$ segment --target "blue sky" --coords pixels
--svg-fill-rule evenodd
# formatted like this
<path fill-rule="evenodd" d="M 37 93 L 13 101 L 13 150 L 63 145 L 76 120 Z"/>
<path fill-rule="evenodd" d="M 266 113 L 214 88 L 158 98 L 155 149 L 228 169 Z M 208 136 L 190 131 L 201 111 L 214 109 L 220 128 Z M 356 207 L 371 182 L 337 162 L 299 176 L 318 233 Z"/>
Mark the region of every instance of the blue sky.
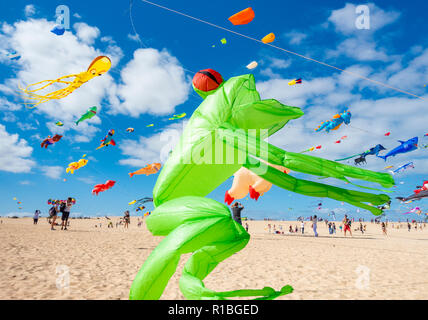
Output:
<path fill-rule="evenodd" d="M 129 177 L 128 173 L 155 161 L 162 161 L 162 151 L 181 130 L 185 121 L 167 121 L 169 115 L 186 112 L 189 116 L 202 101 L 191 90 L 191 79 L 196 71 L 207 68 L 215 69 L 225 78 L 250 72 L 244 67 L 255 59 L 260 65 L 253 70 L 262 99 L 275 98 L 285 104 L 300 107 L 306 113 L 303 117 L 290 123 L 270 139 L 271 143 L 290 151 L 299 152 L 315 145 L 323 145 L 322 149 L 310 154 L 332 160 L 361 152 L 379 143 L 390 149 L 398 145 L 397 141 L 419 136 L 421 143 L 428 144 L 427 131 L 426 101 L 363 80 L 152 6 L 138 0 L 134 0 L 132 15 L 136 30 L 140 36 L 141 45 L 132 29 L 128 1 L 62 1 L 70 10 L 70 29 L 61 37 L 49 32 L 55 24 L 56 1 L 17 1 L 0 4 L 0 174 L 0 215 L 28 214 L 37 209 L 47 212 L 46 199 L 75 197 L 78 203 L 73 210 L 75 215 L 121 215 L 130 200 L 150 195 L 158 175 Z M 258 39 L 273 31 L 276 36 L 275 45 L 339 67 L 415 94 L 427 99 L 428 69 L 428 28 L 425 15 L 428 5 L 420 1 L 375 1 L 368 3 L 370 10 L 370 30 L 360 30 L 355 27 L 355 6 L 366 3 L 348 1 L 228 1 L 203 2 L 190 0 L 182 2 L 155 0 L 160 4 Z M 17 93 L 18 84 L 27 84 L 85 70 L 92 59 L 102 54 L 112 58 L 113 67 L 107 74 L 86 84 L 68 97 L 57 102 L 48 102 L 30 111 L 22 106 L 22 99 Z M 334 209 L 340 218 L 345 213 L 370 219 L 371 213 L 329 200 L 323 200 L 323 211 L 316 210 L 319 199 L 299 196 L 274 187 L 257 202 L 245 199 L 241 201 L 247 209 L 245 215 L 255 218 L 267 217 L 288 219 L 316 213 L 322 216 Z M 395 176 L 397 186 L 391 196 L 406 196 L 425 180 L 428 166 L 428 149 L 419 149 L 411 153 L 393 158 L 386 163 L 379 158 L 369 157 L 365 168 L 382 172 L 387 165 L 398 166 L 413 160 L 415 168 Z M 315 133 L 313 129 L 320 123 L 347 107 L 353 112 L 352 124 L 332 133 Z M 226 18 L 249 6 L 255 10 L 256 17 L 249 25 L 233 26 Z M 427 199 L 404 206 L 394 200 L 388 218 L 418 218 L 401 214 L 410 208 L 420 206 L 428 213 Z M 68 163 L 79 160 L 86 153 L 90 163 L 72 175 L 64 173 Z M 115 129 L 116 146 L 94 151 L 109 129 Z M 115 186 L 97 197 L 91 194 L 92 186 L 110 179 L 118 181 Z M 93 104 L 100 109 L 98 116 L 76 127 L 74 123 Z M 40 142 L 49 135 L 57 133 L 65 135 L 61 141 L 45 150 L 40 148 Z M 229 179 L 209 196 L 221 202 L 233 179 Z M 10 60 L 5 54 L 16 50 L 21 56 L 20 61 Z M 291 87 L 286 83 L 295 78 L 303 78 L 303 84 Z M 344 183 L 328 179 L 327 183 L 348 188 Z M 348 138 L 340 144 L 333 143 L 345 134 Z M 58 119 L 66 124 L 61 128 L 54 125 Z M 225 46 L 219 42 L 224 36 L 228 40 Z M 20 211 L 14 197 L 23 203 Z M 132 134 L 125 131 L 128 127 L 136 128 Z"/>

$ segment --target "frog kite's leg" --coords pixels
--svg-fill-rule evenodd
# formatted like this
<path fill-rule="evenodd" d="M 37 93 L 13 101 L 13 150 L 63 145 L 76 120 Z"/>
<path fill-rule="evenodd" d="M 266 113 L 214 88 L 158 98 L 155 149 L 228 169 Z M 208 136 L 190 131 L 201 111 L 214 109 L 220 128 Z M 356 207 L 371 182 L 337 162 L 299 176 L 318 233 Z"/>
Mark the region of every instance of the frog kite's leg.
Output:
<path fill-rule="evenodd" d="M 155 235 L 166 235 L 165 239 L 160 243 L 145 262 L 134 280 L 130 292 L 130 299 L 159 299 L 171 277 L 175 273 L 181 254 L 192 252 L 194 253 L 186 264 L 180 282 L 180 288 L 185 297 L 189 299 L 223 299 L 227 297 L 244 296 L 260 296 L 264 299 L 270 299 L 292 292 L 291 287 L 287 286 L 278 291 L 268 288 L 257 290 L 240 290 L 228 292 L 216 292 L 205 288 L 202 280 L 222 261 L 246 246 L 250 237 L 243 227 L 232 219 L 229 209 L 224 205 L 214 200 L 201 197 L 189 196 L 174 199 L 157 207 L 147 220 L 148 229 Z"/>

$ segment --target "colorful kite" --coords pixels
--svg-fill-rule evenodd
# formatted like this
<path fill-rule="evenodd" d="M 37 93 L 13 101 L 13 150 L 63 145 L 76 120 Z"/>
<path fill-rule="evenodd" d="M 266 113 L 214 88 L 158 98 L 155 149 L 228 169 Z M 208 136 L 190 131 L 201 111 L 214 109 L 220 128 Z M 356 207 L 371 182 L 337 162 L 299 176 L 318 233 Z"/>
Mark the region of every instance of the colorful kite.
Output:
<path fill-rule="evenodd" d="M 402 172 L 408 169 L 409 168 L 415 168 L 413 162 L 408 162 L 410 163 L 407 163 L 399 167 L 395 170 L 393 171 L 389 171 L 394 175 L 398 173 Z"/>
<path fill-rule="evenodd" d="M 302 83 L 302 79 L 298 78 L 300 79 L 295 79 L 289 82 L 288 81 L 288 85 L 292 86 L 293 85 L 300 84 Z"/>
<path fill-rule="evenodd" d="M 66 97 L 85 83 L 97 76 L 100 76 L 108 71 L 111 67 L 111 62 L 109 58 L 105 56 L 99 56 L 93 60 L 86 71 L 78 74 L 67 75 L 54 80 L 45 80 L 29 85 L 25 88 L 18 87 L 27 95 L 26 98 L 36 100 L 35 102 L 29 102 L 24 104 L 33 106 L 27 108 L 34 108 L 40 104 L 48 101 L 61 99 Z M 43 95 L 36 94 L 35 92 L 42 90 L 56 83 L 67 84 L 65 88 L 57 90 L 47 94 Z M 74 77 L 73 81 L 67 81 L 64 79 L 69 79 Z M 40 87 L 33 89 L 31 88 L 38 86 Z"/>
<path fill-rule="evenodd" d="M 97 107 L 95 106 L 91 107 L 90 107 L 85 114 L 84 114 L 76 121 L 76 125 L 77 125 L 81 122 L 85 120 L 88 120 L 94 117 L 97 113 Z"/>
<path fill-rule="evenodd" d="M 385 160 L 386 161 L 388 157 L 395 156 L 398 154 L 407 153 L 416 150 L 418 147 L 418 137 L 414 137 L 406 141 L 403 141 L 399 140 L 400 145 L 389 152 L 384 156 L 382 156 L 376 155 L 376 156 Z"/>
<path fill-rule="evenodd" d="M 87 155 L 84 155 L 79 161 L 70 163 L 66 169 L 66 172 L 69 173 L 74 174 L 74 171 L 79 169 L 87 165 L 88 161 L 89 160 L 83 158 Z"/>
<path fill-rule="evenodd" d="M 308 149 L 304 151 L 300 152 L 301 153 L 312 152 L 312 151 L 321 149 L 323 147 L 320 145 L 316 146 L 315 146 Z"/>
<path fill-rule="evenodd" d="M 168 119 L 169 120 L 175 120 L 183 118 L 186 116 L 186 113 L 180 113 L 182 114 L 174 115 L 172 115 L 174 116 Z"/>
<path fill-rule="evenodd" d="M 346 160 L 359 156 L 360 158 L 364 158 L 365 161 L 366 156 L 370 155 L 374 155 L 378 156 L 379 152 L 380 152 L 387 149 L 380 144 L 377 145 L 362 153 L 356 154 L 345 158 L 334 160 L 337 161 L 342 161 Z"/>
<path fill-rule="evenodd" d="M 127 128 L 126 131 L 130 133 L 134 132 L 134 128 Z"/>
<path fill-rule="evenodd" d="M 65 29 L 64 27 L 60 25 L 56 25 L 51 31 L 53 33 L 59 36 L 64 34 L 65 33 Z"/>
<path fill-rule="evenodd" d="M 420 207 L 417 207 L 413 208 L 407 212 L 405 213 L 402 214 L 404 215 L 414 213 L 420 215 L 422 212 Z"/>
<path fill-rule="evenodd" d="M 385 136 L 390 136 L 390 134 L 392 133 L 389 132 L 385 133 Z"/>
<path fill-rule="evenodd" d="M 61 121 L 57 121 L 55 124 L 58 126 L 62 127 L 64 125 Z"/>
<path fill-rule="evenodd" d="M 48 136 L 48 138 L 44 139 L 42 143 L 41 142 L 41 147 L 47 148 L 49 144 L 50 145 L 51 145 L 59 141 L 62 137 L 62 135 L 55 134 L 57 135 L 52 136 L 54 137 Z"/>
<path fill-rule="evenodd" d="M 275 40 L 275 36 L 274 33 L 269 33 L 269 34 L 264 37 L 263 37 L 261 41 L 266 44 L 269 43 L 273 42 Z"/>
<path fill-rule="evenodd" d="M 115 185 L 116 182 L 112 180 L 108 180 L 103 184 L 99 184 L 95 185 L 92 191 L 92 194 L 96 194 L 97 195 L 101 192 L 103 192 L 111 188 Z"/>
<path fill-rule="evenodd" d="M 226 81 L 216 72 L 205 70 L 196 74 L 192 82 L 194 89 L 204 100 L 194 112 L 183 131 L 182 137 L 162 168 L 153 191 L 153 203 L 155 208 L 147 219 L 147 227 L 153 235 L 165 237 L 145 261 L 133 282 L 130 291 L 130 299 L 159 299 L 176 269 L 183 254 L 192 253 L 181 274 L 180 289 L 186 299 L 222 299 L 238 297 L 261 296 L 257 299 L 273 299 L 293 292 L 292 286 L 284 286 L 279 291 L 266 287 L 260 290 L 214 291 L 205 287 L 203 281 L 219 263 L 245 247 L 251 237 L 242 226 L 232 218 L 228 207 L 214 200 L 205 198 L 243 166 L 261 178 L 286 190 L 309 196 L 327 197 L 366 209 L 377 215 L 381 214 L 383 210 L 368 206 L 368 202 L 378 205 L 388 202 L 390 198 L 384 194 L 375 194 L 341 188 L 307 180 L 297 179 L 273 166 L 285 167 L 293 171 L 324 177 L 332 177 L 348 182 L 347 177 L 378 183 L 387 188 L 395 184 L 390 174 L 373 172 L 323 159 L 285 151 L 264 140 L 285 126 L 290 120 L 300 118 L 304 113 L 298 108 L 284 105 L 273 99 L 261 100 L 252 74 L 233 77 Z M 233 160 L 228 158 L 227 154 L 234 154 Z"/>
<path fill-rule="evenodd" d="M 345 112 L 338 114 L 334 115 L 332 120 L 329 120 L 325 122 L 322 122 L 320 126 L 318 126 L 314 131 L 319 132 L 325 129 L 327 133 L 328 132 L 332 131 L 330 130 L 335 130 L 339 129 L 342 124 L 345 123 L 346 125 L 350 124 L 351 116 L 351 112 L 349 111 L 345 111 Z"/>
<path fill-rule="evenodd" d="M 161 166 L 161 164 L 159 163 L 154 163 L 152 164 L 148 164 L 147 166 L 129 174 L 130 177 L 132 177 L 135 175 L 139 175 L 146 174 L 146 176 L 150 175 L 151 174 L 155 174 L 160 170 Z"/>
<path fill-rule="evenodd" d="M 259 64 L 255 61 L 253 61 L 247 65 L 246 68 L 250 70 L 255 69 L 258 65 Z"/>
<path fill-rule="evenodd" d="M 253 20 L 255 16 L 255 14 L 252 8 L 250 7 L 249 7 L 235 14 L 228 18 L 229 21 L 234 25 L 242 25 L 247 24 Z"/>
<path fill-rule="evenodd" d="M 9 59 L 14 60 L 18 60 L 22 57 L 15 51 L 12 51 L 6 54 L 6 55 Z"/>
<path fill-rule="evenodd" d="M 145 127 L 153 127 L 154 125 L 155 124 L 150 124 Z"/>
<path fill-rule="evenodd" d="M 249 192 L 249 194 L 251 199 L 255 199 L 257 201 L 260 195 L 261 196 L 268 191 L 269 191 L 273 184 L 269 182 L 260 177 L 248 169 L 242 166 L 234 175 L 233 182 L 231 187 L 225 194 L 225 202 L 230 205 L 234 200 L 238 199 L 242 199 L 246 197 Z M 275 168 L 287 174 L 291 171 L 284 167 L 278 166 L 272 166 Z"/>
<path fill-rule="evenodd" d="M 101 140 L 101 142 L 100 146 L 95 149 L 97 150 L 101 148 L 106 147 L 109 145 L 115 146 L 116 144 L 114 140 L 112 138 L 115 132 L 112 128 L 111 130 L 109 130 L 107 135 L 106 135 L 104 139 Z"/>

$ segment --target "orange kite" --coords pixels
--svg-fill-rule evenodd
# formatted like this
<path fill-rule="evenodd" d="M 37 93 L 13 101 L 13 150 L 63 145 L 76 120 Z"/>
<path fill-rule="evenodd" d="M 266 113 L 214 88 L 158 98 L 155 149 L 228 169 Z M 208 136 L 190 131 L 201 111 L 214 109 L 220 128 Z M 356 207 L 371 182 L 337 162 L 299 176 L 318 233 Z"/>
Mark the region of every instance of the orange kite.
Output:
<path fill-rule="evenodd" d="M 247 24 L 253 20 L 255 16 L 255 14 L 252 8 L 250 7 L 248 8 L 243 10 L 235 14 L 228 18 L 229 21 L 234 25 L 240 25 Z"/>
<path fill-rule="evenodd" d="M 139 175 L 146 174 L 147 176 L 151 174 L 155 174 L 160 170 L 161 166 L 161 164 L 159 163 L 154 163 L 152 164 L 148 164 L 147 166 L 140 169 L 134 172 L 130 173 L 129 174 L 130 177 L 133 177 L 135 175 Z"/>

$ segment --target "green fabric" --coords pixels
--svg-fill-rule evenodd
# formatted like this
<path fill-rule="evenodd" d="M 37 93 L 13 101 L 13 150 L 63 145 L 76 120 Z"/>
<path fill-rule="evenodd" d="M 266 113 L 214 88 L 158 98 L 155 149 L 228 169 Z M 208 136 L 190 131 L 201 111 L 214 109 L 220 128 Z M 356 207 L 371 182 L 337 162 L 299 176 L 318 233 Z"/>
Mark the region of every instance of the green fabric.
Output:
<path fill-rule="evenodd" d="M 304 113 L 298 108 L 284 105 L 273 99 L 261 100 L 256 88 L 254 76 L 250 74 L 231 78 L 210 92 L 203 92 L 195 88 L 204 100 L 191 116 L 179 142 L 162 168 L 153 191 L 155 209 L 147 219 L 147 225 L 152 235 L 166 236 L 147 258 L 133 282 L 130 292 L 130 299 L 159 299 L 175 270 L 182 254 L 193 253 L 185 265 L 180 282 L 180 290 L 187 299 L 223 299 L 235 297 L 260 296 L 256 299 L 271 299 L 293 292 L 292 286 L 285 286 L 278 291 L 268 287 L 261 289 L 244 289 L 225 292 L 216 292 L 205 287 L 203 280 L 219 263 L 245 247 L 250 237 L 243 227 L 232 219 L 228 208 L 215 200 L 204 198 L 243 166 L 276 185 L 290 191 L 314 197 L 326 197 L 340 201 L 345 201 L 355 206 L 366 209 L 379 215 L 383 211 L 365 204 L 369 202 L 377 206 L 390 201 L 388 196 L 343 189 L 314 182 L 297 179 L 269 166 L 264 171 L 260 169 L 268 163 L 284 166 L 292 170 L 325 178 L 330 177 L 349 182 L 348 177 L 378 183 L 387 189 L 395 183 L 390 175 L 348 166 L 335 162 L 297 153 L 288 152 L 263 141 L 282 128 L 291 120 L 301 117 Z"/>

